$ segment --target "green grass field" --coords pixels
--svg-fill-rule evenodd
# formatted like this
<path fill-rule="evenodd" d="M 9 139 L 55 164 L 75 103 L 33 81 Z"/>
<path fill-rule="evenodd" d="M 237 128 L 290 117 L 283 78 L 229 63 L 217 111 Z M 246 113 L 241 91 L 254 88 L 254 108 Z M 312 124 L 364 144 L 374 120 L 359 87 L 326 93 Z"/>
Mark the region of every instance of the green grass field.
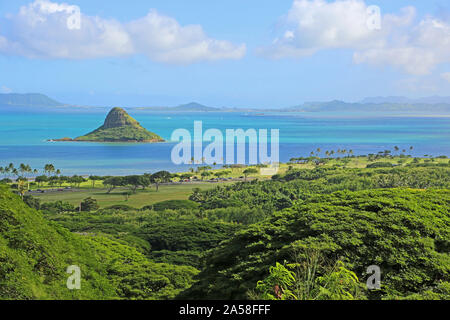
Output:
<path fill-rule="evenodd" d="M 130 188 L 119 188 L 114 190 L 108 194 L 107 189 L 100 180 L 95 182 L 95 189 L 91 181 L 85 181 L 75 188 L 76 191 L 52 192 L 40 194 L 33 193 L 33 196 L 38 198 L 43 202 L 63 201 L 78 206 L 83 199 L 91 197 L 97 200 L 100 207 L 104 208 L 112 205 L 123 204 L 138 208 L 158 202 L 168 200 L 184 200 L 188 198 L 194 188 L 199 188 L 202 190 L 212 189 L 218 185 L 222 185 L 224 182 L 218 183 L 204 182 L 186 183 L 178 185 L 161 185 L 157 193 L 154 186 L 145 190 L 138 190 L 135 194 L 131 194 L 127 199 L 126 192 L 130 192 Z M 413 162 L 413 158 L 400 157 L 384 158 L 373 161 L 369 161 L 367 157 L 352 157 L 352 158 L 328 160 L 326 164 L 321 166 L 328 167 L 337 166 L 349 168 L 365 168 L 369 163 L 378 162 L 389 162 L 398 166 L 406 165 Z M 279 174 L 283 174 L 290 169 L 312 169 L 318 167 L 312 163 L 305 164 L 280 164 L 278 171 Z M 229 173 L 223 177 L 236 179 L 244 176 L 244 170 L 248 168 L 242 168 L 214 169 L 209 171 L 213 174 L 221 171 L 226 171 Z M 435 163 L 449 163 L 449 159 L 440 159 L 436 158 L 432 160 L 421 158 L 418 163 L 432 162 Z M 258 173 L 250 175 L 247 179 L 271 179 L 271 176 L 261 175 L 258 169 Z M 40 186 L 34 185 L 31 189 L 59 189 L 59 186 L 49 186 L 47 183 Z M 201 178 L 200 173 L 193 173 L 190 175 Z M 71 185 L 64 182 L 61 187 L 63 188 Z M 236 183 L 230 181 L 225 183 Z M 213 175 L 208 178 L 213 178 Z"/>
<path fill-rule="evenodd" d="M 130 191 L 129 189 L 125 188 L 121 189 L 117 189 L 108 194 L 106 189 L 96 188 L 98 189 L 80 189 L 80 191 L 66 192 L 58 192 L 39 194 L 33 194 L 33 196 L 44 202 L 63 201 L 78 206 L 82 200 L 89 197 L 96 199 L 101 208 L 119 204 L 126 205 L 137 208 L 141 208 L 161 201 L 170 200 L 184 200 L 188 198 L 194 188 L 205 190 L 213 188 L 218 185 L 214 183 L 189 183 L 191 184 L 173 185 L 163 185 L 159 187 L 158 193 L 154 187 L 144 190 L 138 190 L 136 194 L 129 195 L 128 202 L 124 193 Z"/>

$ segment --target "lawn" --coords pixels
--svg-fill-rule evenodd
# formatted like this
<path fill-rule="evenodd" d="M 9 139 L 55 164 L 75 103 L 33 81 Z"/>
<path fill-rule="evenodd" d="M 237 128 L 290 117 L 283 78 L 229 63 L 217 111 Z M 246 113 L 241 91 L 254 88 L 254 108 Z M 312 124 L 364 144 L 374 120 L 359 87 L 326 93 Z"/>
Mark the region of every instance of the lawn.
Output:
<path fill-rule="evenodd" d="M 132 194 L 127 201 L 125 193 L 131 190 L 127 188 L 114 189 L 109 195 L 102 181 L 96 181 L 93 189 L 93 181 L 87 181 L 80 184 L 74 191 L 52 192 L 41 194 L 32 194 L 43 202 L 63 201 L 68 202 L 74 205 L 79 205 L 82 200 L 91 197 L 97 200 L 101 208 L 113 205 L 124 204 L 137 208 L 167 200 L 183 200 L 188 198 L 194 188 L 199 188 L 203 190 L 211 189 L 218 185 L 223 183 L 199 182 L 170 185 L 162 185 L 157 193 L 154 187 L 144 190 L 138 190 L 136 194 Z M 398 157 L 384 158 L 373 161 L 369 161 L 367 157 L 354 157 L 343 159 L 332 159 L 327 161 L 322 167 L 329 167 L 336 166 L 350 168 L 365 168 L 369 163 L 378 162 L 389 162 L 400 166 L 408 164 L 415 160 L 412 158 Z M 280 164 L 278 171 L 279 175 L 285 173 L 290 169 L 312 169 L 318 167 L 314 164 L 310 162 L 305 164 Z M 227 174 L 223 177 L 236 179 L 244 176 L 244 170 L 248 168 L 242 168 L 214 169 L 208 171 L 212 174 L 222 171 L 227 171 Z M 61 187 L 55 186 L 50 186 L 46 183 L 40 186 L 35 185 L 30 188 L 35 189 L 56 189 L 71 186 L 67 183 L 63 183 Z M 432 162 L 437 163 L 449 163 L 449 159 L 433 159 L 433 160 L 421 158 L 418 163 Z M 271 176 L 267 176 L 261 175 L 258 169 L 258 173 L 249 176 L 247 180 L 258 179 L 271 179 Z M 201 178 L 201 174 L 197 172 L 190 175 Z M 230 181 L 225 183 L 235 183 Z M 215 177 L 211 174 L 210 178 Z"/>
<path fill-rule="evenodd" d="M 172 185 L 163 185 L 159 187 L 158 193 L 154 187 L 144 190 L 138 190 L 136 194 L 132 194 L 127 201 L 124 192 L 131 191 L 128 189 L 117 189 L 108 194 L 106 189 L 93 189 L 68 192 L 59 192 L 39 194 L 33 194 L 34 197 L 39 198 L 43 202 L 63 201 L 68 202 L 74 205 L 79 205 L 82 200 L 89 197 L 96 199 L 101 208 L 119 204 L 126 205 L 137 208 L 141 208 L 144 206 L 167 200 L 184 200 L 188 198 L 194 188 L 198 188 L 202 190 L 207 190 L 215 187 L 219 184 L 213 183 L 188 183 L 190 184 Z"/>

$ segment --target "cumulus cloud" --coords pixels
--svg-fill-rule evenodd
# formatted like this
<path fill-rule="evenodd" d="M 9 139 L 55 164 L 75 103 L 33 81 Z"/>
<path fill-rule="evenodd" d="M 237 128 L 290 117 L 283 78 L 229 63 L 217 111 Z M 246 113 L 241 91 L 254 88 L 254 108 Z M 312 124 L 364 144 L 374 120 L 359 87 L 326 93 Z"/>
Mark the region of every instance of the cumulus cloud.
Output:
<path fill-rule="evenodd" d="M 64 3 L 55 3 L 48 0 L 37 0 L 21 8 L 17 14 L 9 16 L 7 20 L 8 28 L 4 34 L 0 29 L 0 53 L 36 58 L 88 59 L 94 58 L 127 56 L 137 54 L 144 54 L 153 60 L 168 63 L 189 63 L 208 60 L 231 59 L 240 59 L 245 55 L 246 49 L 245 45 L 235 45 L 228 41 L 212 39 L 207 36 L 200 25 L 181 26 L 175 19 L 160 14 L 153 9 L 145 17 L 126 23 L 122 23 L 116 20 L 80 14 L 80 28 L 68 28 L 68 20 L 74 11 L 74 6 Z"/>
<path fill-rule="evenodd" d="M 281 36 L 275 39 L 271 46 L 263 49 L 264 53 L 274 58 L 293 57 L 299 58 L 312 55 L 321 50 L 342 48 L 354 50 L 354 63 L 367 63 L 375 65 L 392 65 L 412 74 L 427 74 L 438 64 L 450 61 L 450 24 L 432 16 L 427 16 L 417 23 L 415 7 L 404 7 L 399 14 L 380 14 L 380 28 L 370 28 L 368 23 L 373 16 L 369 6 L 362 0 L 338 0 L 330 3 L 324 0 L 295 0 L 290 10 L 283 20 L 284 29 Z"/>
<path fill-rule="evenodd" d="M 410 24 L 405 29 L 394 30 L 386 41 L 386 44 L 380 48 L 372 48 L 368 50 L 355 53 L 354 58 L 355 62 L 360 63 L 368 63 L 376 65 L 392 65 L 403 69 L 410 74 L 421 75 L 429 74 L 434 67 L 442 63 L 450 62 L 450 24 L 431 16 L 427 16 L 416 25 Z"/>
<path fill-rule="evenodd" d="M 146 54 L 150 58 L 156 61 L 186 63 L 201 60 L 238 59 L 244 56 L 246 49 L 245 45 L 236 46 L 229 42 L 208 38 L 200 25 L 193 25 L 182 27 L 175 19 L 160 15 L 155 10 L 151 10 L 147 16 L 129 23 L 126 27 L 132 39 L 134 40 L 135 50 Z"/>

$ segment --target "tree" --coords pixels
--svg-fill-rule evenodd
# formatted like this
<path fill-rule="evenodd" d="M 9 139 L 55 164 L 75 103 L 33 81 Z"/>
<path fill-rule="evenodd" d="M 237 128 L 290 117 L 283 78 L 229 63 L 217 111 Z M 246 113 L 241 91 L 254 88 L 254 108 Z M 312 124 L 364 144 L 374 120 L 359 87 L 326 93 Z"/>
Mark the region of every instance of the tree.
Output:
<path fill-rule="evenodd" d="M 68 180 L 69 183 L 75 186 L 76 186 L 80 187 L 81 183 L 86 182 L 86 178 L 85 180 L 83 177 L 76 175 L 71 177 Z M 57 176 L 56 179 L 58 179 Z"/>
<path fill-rule="evenodd" d="M 210 172 L 205 171 L 201 173 L 202 180 L 204 180 L 204 178 L 206 178 L 212 175 L 212 173 Z"/>
<path fill-rule="evenodd" d="M 194 188 L 193 191 L 192 195 L 189 198 L 189 200 L 200 203 L 205 199 L 204 194 L 201 190 L 200 188 Z"/>
<path fill-rule="evenodd" d="M 180 174 L 179 177 L 180 181 L 186 180 L 190 180 L 190 179 L 192 175 L 191 173 L 186 173 L 184 174 Z"/>
<path fill-rule="evenodd" d="M 132 188 L 133 193 L 136 193 L 137 188 L 140 186 L 144 187 L 148 186 L 150 182 L 150 178 L 146 176 L 132 175 L 134 176 L 127 176 L 123 178 L 124 184 L 127 185 L 131 186 Z"/>
<path fill-rule="evenodd" d="M 46 164 L 44 167 L 44 172 L 47 173 L 49 174 L 47 175 L 51 175 L 54 171 L 55 173 L 55 168 L 53 164 Z"/>
<path fill-rule="evenodd" d="M 249 168 L 243 171 L 243 172 L 245 179 L 245 181 L 247 181 L 247 177 L 250 175 L 258 173 L 258 170 L 257 170 L 253 168 Z"/>
<path fill-rule="evenodd" d="M 27 195 L 23 197 L 23 201 L 31 208 L 33 208 L 39 211 L 41 206 L 40 199 L 35 198 L 30 195 Z"/>
<path fill-rule="evenodd" d="M 17 188 L 18 192 L 22 199 L 22 201 L 27 190 L 27 183 L 28 183 L 27 179 L 23 178 L 24 177 L 20 177 L 17 179 L 18 185 L 17 183 Z"/>
<path fill-rule="evenodd" d="M 214 176 L 217 176 L 215 177 L 220 178 L 224 176 L 225 174 L 225 172 L 223 171 L 219 171 L 215 173 L 214 172 Z"/>
<path fill-rule="evenodd" d="M 70 178 L 65 176 L 60 176 L 58 180 L 58 183 L 61 188 L 63 184 L 63 183 L 68 182 Z"/>
<path fill-rule="evenodd" d="M 97 181 L 99 181 L 103 180 L 103 178 L 99 176 L 95 176 L 91 175 L 89 178 L 90 181 L 91 179 L 92 183 L 92 187 L 94 190 L 95 186 L 95 182 Z"/>
<path fill-rule="evenodd" d="M 120 186 L 124 186 L 124 184 L 125 182 L 123 177 L 109 177 L 104 180 L 104 185 L 108 187 L 108 194 L 112 192 L 111 191 Z"/>
<path fill-rule="evenodd" d="M 99 206 L 96 199 L 90 197 L 85 199 L 81 202 L 80 207 L 81 211 L 85 212 L 89 212 L 98 210 L 99 208 Z"/>
<path fill-rule="evenodd" d="M 15 164 L 11 163 L 8 165 L 9 166 L 5 168 L 5 173 L 7 173 L 10 178 L 12 173 L 13 174 L 14 169 L 15 171 L 14 165 Z"/>
<path fill-rule="evenodd" d="M 285 266 L 277 262 L 275 266 L 270 268 L 268 277 L 264 280 L 257 283 L 256 292 L 249 294 L 251 298 L 266 300 L 352 300 L 364 298 L 362 294 L 363 288 L 358 278 L 355 273 L 345 268 L 345 264 L 341 261 L 337 261 L 332 267 L 325 267 L 321 265 L 320 255 L 313 252 L 311 257 L 307 255 L 305 259 Z M 322 277 L 319 272 L 323 273 Z"/>
<path fill-rule="evenodd" d="M 39 176 L 35 178 L 35 181 L 38 185 L 38 187 L 41 187 L 43 183 L 47 182 L 48 181 L 48 177 L 45 175 L 41 175 L 43 176 Z"/>
<path fill-rule="evenodd" d="M 55 176 L 52 176 L 48 178 L 49 184 L 52 186 L 56 185 L 59 181 L 59 177 Z"/>
<path fill-rule="evenodd" d="M 167 171 L 159 171 L 151 176 L 151 181 L 155 184 L 157 192 L 159 189 L 159 185 L 162 183 L 166 183 L 171 181 L 172 175 Z"/>

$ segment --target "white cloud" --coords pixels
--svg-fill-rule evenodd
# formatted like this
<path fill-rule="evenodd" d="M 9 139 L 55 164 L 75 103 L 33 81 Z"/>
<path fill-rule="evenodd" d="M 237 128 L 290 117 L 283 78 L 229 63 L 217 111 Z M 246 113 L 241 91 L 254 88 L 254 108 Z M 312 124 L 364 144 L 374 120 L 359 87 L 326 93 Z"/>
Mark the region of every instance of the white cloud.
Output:
<path fill-rule="evenodd" d="M 414 7 L 403 8 L 399 14 L 389 14 L 381 15 L 381 29 L 368 28 L 368 22 L 370 18 L 369 7 L 363 0 L 339 0 L 332 2 L 321 0 L 295 0 L 291 9 L 283 19 L 285 27 L 284 35 L 274 40 L 271 46 L 262 51 L 274 58 L 309 56 L 321 50 L 342 48 L 354 50 L 354 63 L 367 63 L 375 65 L 390 65 L 401 69 L 411 74 L 421 75 L 427 74 L 438 64 L 450 61 L 450 24 L 428 15 L 416 24 L 416 11 Z"/>
<path fill-rule="evenodd" d="M 7 94 L 12 93 L 13 91 L 12 89 L 7 87 L 3 85 L 0 88 L 0 93 Z"/>
<path fill-rule="evenodd" d="M 348 0 L 332 2 L 330 3 L 323 0 L 295 0 L 289 12 L 283 19 L 283 23 L 287 29 L 282 37 L 275 39 L 271 47 L 266 49 L 266 53 L 276 58 L 291 57 L 301 57 L 313 54 L 320 50 L 338 48 L 363 48 L 369 45 L 381 45 L 380 42 L 379 32 L 369 29 L 367 25 L 367 7 L 363 1 L 355 0 Z"/>
<path fill-rule="evenodd" d="M 368 63 L 376 65 L 392 65 L 401 68 L 410 74 L 419 75 L 429 74 L 438 64 L 450 62 L 450 24 L 431 16 L 427 16 L 416 25 L 410 24 L 404 28 L 392 31 L 384 46 L 380 48 L 373 48 L 368 50 L 355 53 L 354 57 L 355 63 Z"/>
<path fill-rule="evenodd" d="M 126 27 L 135 44 L 135 49 L 139 52 L 145 53 L 150 59 L 163 62 L 168 62 L 187 63 L 202 60 L 239 59 L 245 55 L 246 45 L 236 46 L 229 42 L 208 38 L 200 25 L 191 25 L 183 27 L 173 18 L 160 15 L 153 9 L 146 17 L 130 22 Z"/>
<path fill-rule="evenodd" d="M 447 73 L 442 73 L 441 76 L 441 78 L 445 80 L 450 83 L 450 72 L 445 72 Z"/>
<path fill-rule="evenodd" d="M 204 32 L 201 26 L 195 25 L 181 26 L 175 19 L 161 15 L 153 9 L 147 16 L 127 23 L 122 23 L 113 19 L 108 19 L 81 14 L 81 29 L 71 29 L 67 27 L 67 20 L 73 7 L 65 3 L 61 4 L 45 0 L 38 0 L 20 8 L 19 13 L 8 17 L 9 31 L 6 35 L 0 33 L 0 53 L 25 56 L 31 58 L 48 58 L 81 59 L 128 56 L 135 54 L 144 54 L 153 60 L 169 63 L 189 63 L 207 60 L 232 59 L 240 59 L 245 55 L 246 49 L 245 45 L 235 45 L 230 42 L 209 38 Z"/>

